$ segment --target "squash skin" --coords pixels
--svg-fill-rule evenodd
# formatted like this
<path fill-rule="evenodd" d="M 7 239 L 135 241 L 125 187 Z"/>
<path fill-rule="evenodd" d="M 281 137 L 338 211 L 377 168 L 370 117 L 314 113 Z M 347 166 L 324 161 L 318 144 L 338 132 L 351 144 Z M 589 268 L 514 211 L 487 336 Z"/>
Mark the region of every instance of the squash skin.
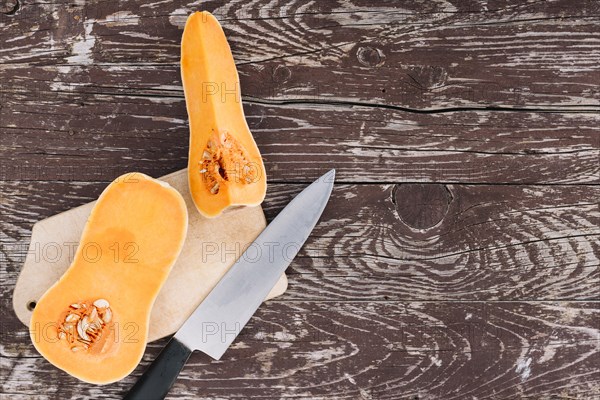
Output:
<path fill-rule="evenodd" d="M 266 194 L 266 173 L 261 155 L 247 124 L 242 105 L 238 73 L 225 35 L 217 19 L 208 12 L 195 12 L 188 17 L 182 37 L 181 50 L 181 73 L 190 125 L 190 134 L 188 166 L 188 178 L 190 190 L 195 206 L 201 214 L 207 217 L 215 217 L 229 207 L 238 205 L 253 206 L 261 204 Z M 237 164 L 227 175 L 240 174 L 239 170 L 247 167 L 252 169 L 254 174 L 250 184 L 239 179 L 215 178 L 219 182 L 218 193 L 210 192 L 214 181 L 207 182 L 205 174 L 201 173 L 204 152 L 208 140 L 228 133 L 245 150 L 243 161 L 237 162 L 225 156 L 230 165 Z"/>
<path fill-rule="evenodd" d="M 141 359 L 145 350 L 151 309 L 158 292 L 165 281 L 181 250 L 186 236 L 188 223 L 187 208 L 181 195 L 167 184 L 140 173 L 122 175 L 111 183 L 100 196 L 88 219 L 72 263 L 66 272 L 39 300 L 33 312 L 30 327 L 31 339 L 38 352 L 58 368 L 83 381 L 96 384 L 107 384 L 120 380 L 133 371 Z M 99 298 L 108 299 L 113 317 L 103 334 L 106 339 L 101 346 L 92 346 L 89 350 L 73 352 L 67 341 L 57 339 L 57 328 L 70 304 L 85 301 L 92 301 Z"/>

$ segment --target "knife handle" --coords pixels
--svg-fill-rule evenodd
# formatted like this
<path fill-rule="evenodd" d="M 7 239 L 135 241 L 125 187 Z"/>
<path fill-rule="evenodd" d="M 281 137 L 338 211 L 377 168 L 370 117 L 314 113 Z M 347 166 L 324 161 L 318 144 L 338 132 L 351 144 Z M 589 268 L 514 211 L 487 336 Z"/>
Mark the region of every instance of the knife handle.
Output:
<path fill-rule="evenodd" d="M 187 347 L 175 338 L 172 338 L 161 352 L 126 395 L 123 400 L 145 400 L 164 399 L 188 359 L 193 351 Z"/>

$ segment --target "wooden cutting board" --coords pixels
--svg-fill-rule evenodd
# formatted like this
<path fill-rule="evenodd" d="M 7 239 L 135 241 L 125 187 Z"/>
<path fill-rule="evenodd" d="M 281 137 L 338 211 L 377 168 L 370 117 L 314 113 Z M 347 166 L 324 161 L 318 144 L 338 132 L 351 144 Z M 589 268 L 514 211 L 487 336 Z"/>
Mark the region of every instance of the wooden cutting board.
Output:
<path fill-rule="evenodd" d="M 228 210 L 218 217 L 211 219 L 202 217 L 196 209 L 189 194 L 186 169 L 159 178 L 179 191 L 185 199 L 189 215 L 188 233 L 181 253 L 168 278 L 158 296 L 151 313 L 148 342 L 173 334 L 201 302 L 245 249 L 266 226 L 266 221 L 261 207 L 242 207 Z M 29 326 L 33 306 L 51 285 L 59 279 L 70 265 L 85 224 L 95 202 L 92 202 L 40 221 L 33 226 L 31 241 L 24 265 L 18 278 L 13 297 L 13 305 L 16 315 L 25 325 Z M 284 294 L 287 287 L 287 278 L 284 273 L 265 300 Z"/>

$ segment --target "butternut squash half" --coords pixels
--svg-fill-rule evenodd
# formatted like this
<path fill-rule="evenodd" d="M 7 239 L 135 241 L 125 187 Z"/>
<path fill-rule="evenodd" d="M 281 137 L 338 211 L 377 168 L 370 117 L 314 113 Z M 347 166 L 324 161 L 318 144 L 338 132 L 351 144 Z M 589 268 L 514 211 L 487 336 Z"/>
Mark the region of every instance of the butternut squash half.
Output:
<path fill-rule="evenodd" d="M 266 176 L 262 157 L 246 122 L 242 105 L 238 74 L 230 48 L 224 33 L 217 19 L 208 12 L 195 12 L 188 17 L 183 34 L 181 46 L 181 73 L 190 127 L 190 135 L 188 167 L 188 177 L 190 190 L 195 206 L 201 214 L 207 217 L 215 217 L 228 207 L 238 205 L 257 206 L 263 201 L 266 191 Z"/>
<path fill-rule="evenodd" d="M 30 332 L 34 347 L 52 364 L 79 379 L 90 383 L 107 384 L 124 378 L 137 366 L 145 350 L 151 308 L 162 285 L 165 281 L 183 246 L 188 224 L 187 208 L 181 195 L 167 184 L 139 173 L 120 176 L 106 188 L 97 201 L 85 226 L 72 263 L 66 272 L 39 300 L 32 314 Z"/>

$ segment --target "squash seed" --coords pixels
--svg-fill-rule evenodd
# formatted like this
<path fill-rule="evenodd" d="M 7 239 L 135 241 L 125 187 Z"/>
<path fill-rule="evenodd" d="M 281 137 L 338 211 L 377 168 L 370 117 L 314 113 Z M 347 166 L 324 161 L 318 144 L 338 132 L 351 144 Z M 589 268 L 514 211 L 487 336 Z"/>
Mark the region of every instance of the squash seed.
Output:
<path fill-rule="evenodd" d="M 93 303 L 94 306 L 101 309 L 110 307 L 109 306 L 109 302 L 107 300 L 100 298 L 102 299 L 98 299 L 95 301 Z"/>
<path fill-rule="evenodd" d="M 65 332 L 64 331 L 60 331 L 58 334 L 58 339 L 62 340 L 66 339 L 67 336 Z"/>
<path fill-rule="evenodd" d="M 80 316 L 77 314 L 72 314 L 72 313 L 68 315 L 67 316 L 65 320 L 67 322 L 74 322 L 80 319 Z"/>
<path fill-rule="evenodd" d="M 108 324 L 112 319 L 112 313 L 110 308 L 107 308 L 104 313 L 102 317 L 103 322 L 106 324 Z"/>
<path fill-rule="evenodd" d="M 84 340 L 89 340 L 89 337 L 86 332 L 88 324 L 87 317 L 86 315 L 83 319 L 78 322 L 77 327 L 77 332 L 81 338 L 86 339 Z"/>

